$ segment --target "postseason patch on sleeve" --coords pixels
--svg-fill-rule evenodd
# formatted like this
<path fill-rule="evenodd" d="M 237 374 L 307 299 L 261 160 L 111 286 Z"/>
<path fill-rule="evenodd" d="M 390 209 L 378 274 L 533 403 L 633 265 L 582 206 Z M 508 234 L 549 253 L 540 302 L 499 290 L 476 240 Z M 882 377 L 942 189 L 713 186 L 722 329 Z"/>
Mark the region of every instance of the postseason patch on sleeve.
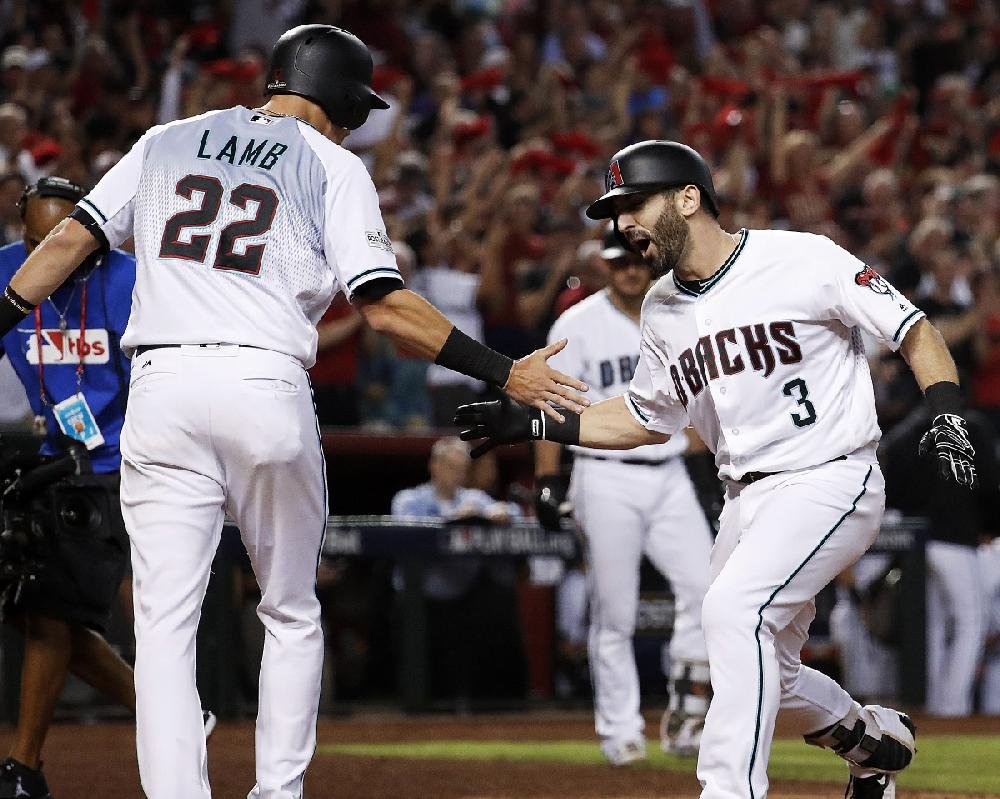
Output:
<path fill-rule="evenodd" d="M 391 241 L 385 233 L 381 231 L 366 231 L 367 244 L 371 247 L 385 251 L 389 253 L 394 253 Z"/>

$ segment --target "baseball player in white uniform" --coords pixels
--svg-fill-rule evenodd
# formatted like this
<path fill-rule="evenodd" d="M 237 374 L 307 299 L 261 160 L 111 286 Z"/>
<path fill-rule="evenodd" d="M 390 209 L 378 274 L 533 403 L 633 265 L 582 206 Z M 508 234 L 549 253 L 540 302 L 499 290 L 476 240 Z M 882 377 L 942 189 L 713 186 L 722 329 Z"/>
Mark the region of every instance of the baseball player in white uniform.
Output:
<path fill-rule="evenodd" d="M 689 439 L 680 434 L 666 443 L 648 445 L 631 452 L 572 447 L 574 458 L 568 498 L 585 539 L 590 613 L 588 648 L 594 696 L 596 730 L 606 759 L 615 766 L 645 758 L 644 720 L 640 712 L 640 688 L 632 644 L 638 607 L 640 562 L 644 554 L 670 582 L 675 600 L 675 616 L 668 654 L 670 703 L 660 728 L 663 750 L 687 755 L 696 753 L 709 700 L 707 653 L 700 623 L 701 605 L 707 588 L 711 532 L 682 458 Z M 591 385 L 591 401 L 619 396 L 628 386 L 639 358 L 641 304 L 651 281 L 649 265 L 623 247 L 612 233 L 601 253 L 608 269 L 608 286 L 568 309 L 554 322 L 548 340 L 568 339 L 568 345 L 550 362 Z M 566 482 L 560 468 L 561 444 L 541 440 L 535 444 L 537 511 L 543 526 L 557 529 L 562 502 L 567 499 Z"/>
<path fill-rule="evenodd" d="M 266 629 L 256 734 L 256 784 L 249 797 L 295 799 L 302 796 L 304 773 L 314 750 L 323 643 L 314 580 L 328 513 L 324 463 L 306 371 L 316 358 L 316 325 L 337 291 L 344 291 L 372 326 L 420 356 L 485 380 L 538 408 L 564 394 L 581 410 L 580 381 L 563 377 L 544 362 L 559 344 L 514 362 L 463 335 L 431 305 L 403 287 L 372 183 L 361 161 L 339 145 L 383 101 L 371 90 L 372 58 L 361 40 L 331 25 L 294 28 L 277 40 L 267 76 L 270 101 L 258 111 L 237 106 L 150 129 L 31 256 L 9 283 L 0 302 L 0 330 L 7 330 L 62 283 L 84 257 L 98 247 L 114 247 L 134 234 L 138 265 L 131 317 L 121 343 L 133 361 L 127 416 L 122 436 L 122 506 L 133 552 L 136 641 L 137 745 L 142 786 L 150 799 L 206 799 L 210 796 L 202 719 L 195 679 L 195 639 L 202 602 L 225 513 L 236 519 L 262 591 L 258 614 Z"/>
<path fill-rule="evenodd" d="M 910 764 L 914 751 L 914 728 L 907 716 L 880 706 L 861 706 L 832 679 L 801 664 L 800 652 L 815 612 L 814 596 L 867 549 L 876 537 L 884 504 L 883 479 L 874 452 L 879 437 L 871 379 L 860 338 L 861 329 L 903 354 L 932 409 L 932 425 L 920 448 L 937 456 L 942 477 L 971 486 L 975 473 L 954 364 L 940 335 L 918 310 L 873 270 L 824 237 L 793 232 L 721 229 L 710 169 L 696 152 L 676 142 L 647 141 L 616 153 L 607 174 L 607 192 L 587 209 L 591 218 L 612 218 L 621 234 L 661 275 L 643 301 L 641 357 L 627 391 L 556 424 L 532 410 L 502 401 L 461 406 L 456 417 L 467 440 L 486 437 L 475 454 L 500 443 L 536 438 L 605 449 L 626 449 L 666 441 L 690 423 L 713 452 L 727 488 L 702 616 L 714 696 L 705 722 L 698 763 L 703 799 L 760 799 L 768 794 L 767 764 L 778 707 L 811 744 L 831 748 L 850 763 L 849 798 L 878 799 L 895 796 L 895 774 Z"/>

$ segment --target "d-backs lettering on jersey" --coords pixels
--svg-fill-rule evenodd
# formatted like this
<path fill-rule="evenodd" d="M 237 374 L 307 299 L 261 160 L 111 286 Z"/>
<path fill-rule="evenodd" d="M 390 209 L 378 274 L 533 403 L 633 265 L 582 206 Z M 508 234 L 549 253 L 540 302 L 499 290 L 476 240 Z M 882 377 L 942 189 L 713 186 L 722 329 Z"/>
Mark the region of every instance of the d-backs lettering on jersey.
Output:
<path fill-rule="evenodd" d="M 799 232 L 742 230 L 740 242 L 721 270 L 697 292 L 668 273 L 653 286 L 643 303 L 640 360 L 626 397 L 628 410 L 647 428 L 672 435 L 690 422 L 714 453 L 721 476 L 737 479 L 749 471 L 776 472 L 814 466 L 878 441 L 880 433 L 876 420 L 873 387 L 861 337 L 861 329 L 895 351 L 912 325 L 924 315 L 875 271 L 824 237 Z"/>
<path fill-rule="evenodd" d="M 365 282 L 387 276 L 401 280 L 371 180 L 361 160 L 300 120 L 235 107 L 151 128 L 79 204 L 73 213 L 104 245 L 115 246 L 134 234 L 138 265 L 132 316 L 122 343 L 128 353 L 141 344 L 238 343 L 286 353 L 309 367 L 314 363 L 317 337 L 315 326 L 339 289 L 350 295 Z"/>
<path fill-rule="evenodd" d="M 739 326 L 738 330 L 731 328 L 701 337 L 695 345 L 682 351 L 678 358 L 678 364 L 671 364 L 670 373 L 679 398 L 686 409 L 688 402 L 688 392 L 696 397 L 710 380 L 718 379 L 722 375 L 735 375 L 749 367 L 767 377 L 774 371 L 776 364 L 793 364 L 802 361 L 802 351 L 796 340 L 794 323 L 788 320 Z"/>
<path fill-rule="evenodd" d="M 587 397 L 593 402 L 620 396 L 628 389 L 639 360 L 640 330 L 638 324 L 615 306 L 605 290 L 591 295 L 565 311 L 552 326 L 548 337 L 549 343 L 565 338 L 568 342 L 565 348 L 548 360 L 552 366 L 587 383 L 591 387 Z M 629 452 L 617 450 L 601 451 L 601 457 L 658 460 L 680 454 L 687 448 L 687 438 L 681 435 L 664 444 L 645 446 Z M 573 447 L 584 453 L 592 450 Z"/>

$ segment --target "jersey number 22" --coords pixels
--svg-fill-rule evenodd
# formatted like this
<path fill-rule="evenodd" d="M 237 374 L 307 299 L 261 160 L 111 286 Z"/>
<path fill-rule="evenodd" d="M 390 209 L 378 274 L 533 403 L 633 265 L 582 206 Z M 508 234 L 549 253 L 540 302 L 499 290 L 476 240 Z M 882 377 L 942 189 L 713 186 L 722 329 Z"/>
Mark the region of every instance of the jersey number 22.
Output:
<path fill-rule="evenodd" d="M 262 186 L 244 183 L 233 189 L 228 198 L 230 204 L 245 210 L 249 200 L 257 203 L 253 218 L 232 222 L 221 231 L 212 266 L 217 269 L 237 271 L 255 275 L 259 273 L 266 243 L 246 245 L 241 253 L 235 251 L 237 241 L 241 238 L 261 235 L 270 229 L 278 204 L 278 199 L 274 191 Z M 201 203 L 199 207 L 179 212 L 168 219 L 162 235 L 159 257 L 205 262 L 212 236 L 203 234 L 191 235 L 189 242 L 180 241 L 182 230 L 187 227 L 205 227 L 214 223 L 220 211 L 224 192 L 221 182 L 218 178 L 203 175 L 189 174 L 177 182 L 176 195 L 190 200 L 195 192 L 201 193 Z"/>

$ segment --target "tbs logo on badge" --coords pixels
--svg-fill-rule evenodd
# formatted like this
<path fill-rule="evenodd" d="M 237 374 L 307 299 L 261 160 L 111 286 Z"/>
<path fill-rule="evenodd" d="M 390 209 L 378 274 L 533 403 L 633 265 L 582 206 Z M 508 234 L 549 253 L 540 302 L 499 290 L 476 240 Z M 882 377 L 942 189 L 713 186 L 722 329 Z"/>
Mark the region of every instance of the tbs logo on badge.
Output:
<path fill-rule="evenodd" d="M 79 329 L 63 329 L 41 329 L 41 354 L 44 365 L 78 365 L 82 359 L 84 364 L 104 364 L 109 362 L 109 342 L 107 329 L 87 329 L 85 337 L 81 337 Z M 26 355 L 29 364 L 35 365 L 39 364 L 39 335 L 29 335 Z"/>

